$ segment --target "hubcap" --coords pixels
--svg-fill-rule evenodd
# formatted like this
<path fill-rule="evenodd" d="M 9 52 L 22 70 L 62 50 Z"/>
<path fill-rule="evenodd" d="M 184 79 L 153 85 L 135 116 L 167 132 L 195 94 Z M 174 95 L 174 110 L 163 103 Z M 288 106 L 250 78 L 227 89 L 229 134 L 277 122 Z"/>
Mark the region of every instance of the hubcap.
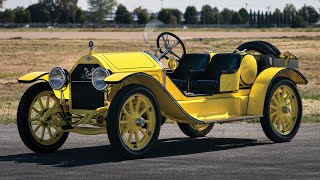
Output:
<path fill-rule="evenodd" d="M 55 143 L 60 139 L 63 134 L 62 132 L 58 132 L 58 131 L 55 126 L 51 126 L 47 121 L 51 119 L 51 116 L 47 116 L 47 112 L 51 109 L 59 105 L 59 101 L 55 96 L 52 91 L 44 91 L 37 95 L 31 104 L 29 111 L 28 120 L 31 134 L 37 142 L 43 145 L 51 145 Z"/>
<path fill-rule="evenodd" d="M 275 131 L 282 135 L 288 135 L 293 129 L 296 122 L 296 119 L 298 115 L 298 105 L 296 96 L 291 87 L 284 85 L 277 88 L 272 97 L 270 105 L 270 120 Z"/>
<path fill-rule="evenodd" d="M 128 148 L 132 150 L 140 150 L 147 146 L 151 140 L 155 129 L 156 123 L 156 119 L 155 110 L 152 103 L 149 98 L 142 94 L 136 94 L 129 97 L 126 101 L 122 107 L 121 113 L 119 121 L 119 133 L 121 137 L 122 143 Z"/>

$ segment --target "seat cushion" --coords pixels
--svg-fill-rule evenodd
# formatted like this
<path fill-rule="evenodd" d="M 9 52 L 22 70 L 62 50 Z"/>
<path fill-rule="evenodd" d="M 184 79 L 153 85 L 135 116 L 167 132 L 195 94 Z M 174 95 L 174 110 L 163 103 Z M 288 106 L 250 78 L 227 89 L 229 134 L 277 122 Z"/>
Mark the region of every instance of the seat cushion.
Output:
<path fill-rule="evenodd" d="M 173 82 L 179 89 L 184 90 L 186 89 L 186 84 L 187 86 L 186 80 L 178 79 L 172 79 Z"/>
<path fill-rule="evenodd" d="M 170 77 L 173 79 L 182 79 L 186 80 L 189 72 L 191 70 L 204 70 L 207 66 L 209 62 L 210 58 L 210 55 L 208 54 L 186 54 L 180 62 L 178 68 L 173 72 L 175 73 L 170 74 Z"/>
<path fill-rule="evenodd" d="M 208 65 L 205 71 L 207 75 L 207 79 L 214 80 L 220 80 L 221 73 L 233 73 L 239 69 L 241 61 L 242 56 L 240 54 L 230 53 L 226 53 L 224 54 L 218 54 L 214 55 L 211 61 Z"/>
<path fill-rule="evenodd" d="M 195 81 L 191 81 L 190 86 L 190 91 L 196 93 L 215 93 L 219 92 L 219 82 L 215 80 L 193 80 Z"/>

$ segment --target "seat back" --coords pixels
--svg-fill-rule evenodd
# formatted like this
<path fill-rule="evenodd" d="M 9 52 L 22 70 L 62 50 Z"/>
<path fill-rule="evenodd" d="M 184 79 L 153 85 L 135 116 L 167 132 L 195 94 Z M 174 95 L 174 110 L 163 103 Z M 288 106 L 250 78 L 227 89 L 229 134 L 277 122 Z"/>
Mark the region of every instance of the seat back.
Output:
<path fill-rule="evenodd" d="M 240 54 L 230 53 L 227 53 L 223 54 L 217 54 L 213 56 L 205 71 L 205 73 L 209 79 L 220 81 L 220 77 L 222 73 L 233 73 L 238 70 L 240 66 L 241 58 L 242 58 Z"/>
<path fill-rule="evenodd" d="M 186 54 L 180 62 L 179 66 L 178 67 L 174 72 L 175 73 L 170 74 L 170 77 L 173 79 L 179 79 L 186 80 L 189 72 L 191 70 L 204 70 L 207 66 L 209 62 L 210 58 L 210 55 L 208 54 Z"/>

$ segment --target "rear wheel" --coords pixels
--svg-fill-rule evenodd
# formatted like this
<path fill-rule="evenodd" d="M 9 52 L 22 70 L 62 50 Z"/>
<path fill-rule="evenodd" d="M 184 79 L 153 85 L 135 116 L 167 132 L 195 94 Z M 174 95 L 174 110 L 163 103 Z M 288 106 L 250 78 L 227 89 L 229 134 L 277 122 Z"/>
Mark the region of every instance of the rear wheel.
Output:
<path fill-rule="evenodd" d="M 17 123 L 19 134 L 22 140 L 27 147 L 31 150 L 38 153 L 49 153 L 54 151 L 60 148 L 64 143 L 68 137 L 68 133 L 59 131 L 56 126 L 50 125 L 49 121 L 52 122 L 52 121 L 59 122 L 63 123 L 59 116 L 52 115 L 48 116 L 48 112 L 58 107 L 59 105 L 59 100 L 55 96 L 53 92 L 51 87 L 46 83 L 39 83 L 30 87 L 23 95 L 19 104 L 17 115 Z"/>
<path fill-rule="evenodd" d="M 178 123 L 179 127 L 184 134 L 190 137 L 194 138 L 199 137 L 203 137 L 207 135 L 211 130 L 213 128 L 214 124 L 194 124 Z"/>
<path fill-rule="evenodd" d="M 272 84 L 269 92 L 266 98 L 264 108 L 264 115 L 261 119 L 261 124 L 264 131 L 267 137 L 271 140 L 275 142 L 286 142 L 291 140 L 295 136 L 299 129 L 301 123 L 302 115 L 302 103 L 300 95 L 296 86 L 293 82 L 287 79 L 279 79 Z"/>
<path fill-rule="evenodd" d="M 111 103 L 107 118 L 107 124 L 108 136 L 111 144 L 114 151 L 119 153 L 123 156 L 130 159 L 142 157 L 151 147 L 154 141 L 158 139 L 161 123 L 161 116 L 158 103 L 155 97 L 151 91 L 143 86 L 137 85 L 133 85 L 126 87 L 119 91 L 114 98 Z"/>

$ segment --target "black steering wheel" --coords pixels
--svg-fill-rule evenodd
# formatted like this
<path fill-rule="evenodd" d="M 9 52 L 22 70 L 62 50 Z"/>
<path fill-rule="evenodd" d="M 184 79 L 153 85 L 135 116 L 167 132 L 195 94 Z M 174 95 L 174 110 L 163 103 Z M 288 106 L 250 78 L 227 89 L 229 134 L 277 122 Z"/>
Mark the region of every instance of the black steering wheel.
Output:
<path fill-rule="evenodd" d="M 170 32 L 164 32 L 160 34 L 157 39 L 157 47 L 159 50 L 161 54 L 159 54 L 161 55 L 157 58 L 160 59 L 164 57 L 164 58 L 168 59 L 170 58 L 166 55 L 170 54 L 172 55 L 179 60 L 181 60 L 184 56 L 186 53 L 186 49 L 182 41 L 179 37 L 174 34 Z M 172 50 L 180 44 L 181 45 L 183 53 L 180 56 Z M 160 41 L 163 41 L 164 45 L 164 47 L 160 46 Z M 172 39 L 171 41 L 170 38 L 174 38 L 173 44 L 171 46 L 170 41 L 172 42 Z M 165 49 L 162 49 L 163 48 Z"/>

